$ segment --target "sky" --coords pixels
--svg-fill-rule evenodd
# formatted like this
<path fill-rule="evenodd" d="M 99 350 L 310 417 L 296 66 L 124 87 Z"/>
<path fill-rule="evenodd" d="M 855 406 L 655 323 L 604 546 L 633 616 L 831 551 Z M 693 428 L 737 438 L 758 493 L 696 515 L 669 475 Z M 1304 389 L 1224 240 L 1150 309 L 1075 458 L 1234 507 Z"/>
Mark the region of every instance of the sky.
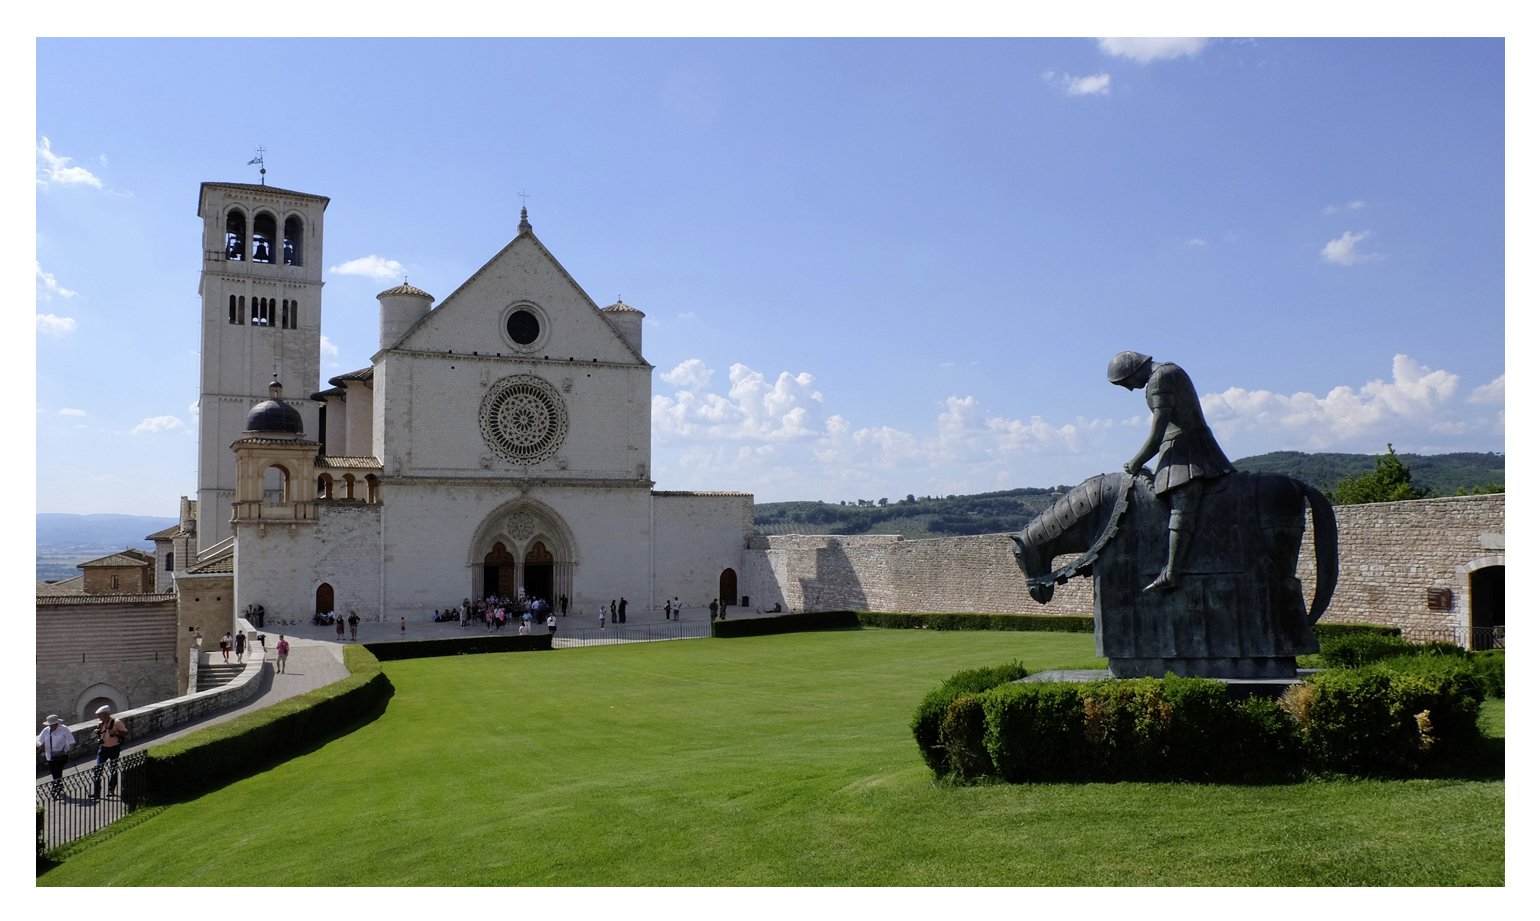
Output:
<path fill-rule="evenodd" d="M 1505 450 L 1505 47 L 1502 39 L 1084 39 L 801 40 L 41 39 L 36 44 L 36 423 L 38 512 L 175 515 L 178 496 L 195 493 L 201 181 L 255 182 L 254 148 L 265 146 L 269 184 L 327 196 L 322 379 L 366 366 L 377 344 L 377 293 L 404 278 L 442 299 L 516 236 L 522 190 L 536 234 L 600 306 L 620 298 L 646 313 L 643 351 L 653 371 L 653 475 L 659 489 L 751 490 L 759 501 L 881 499 L 1075 483 L 1132 458 L 1148 433 L 1144 395 L 1107 384 L 1107 361 L 1127 348 L 1180 364 L 1194 380 L 1210 424 L 1231 459 L 1274 450 L 1428 453 Z"/>

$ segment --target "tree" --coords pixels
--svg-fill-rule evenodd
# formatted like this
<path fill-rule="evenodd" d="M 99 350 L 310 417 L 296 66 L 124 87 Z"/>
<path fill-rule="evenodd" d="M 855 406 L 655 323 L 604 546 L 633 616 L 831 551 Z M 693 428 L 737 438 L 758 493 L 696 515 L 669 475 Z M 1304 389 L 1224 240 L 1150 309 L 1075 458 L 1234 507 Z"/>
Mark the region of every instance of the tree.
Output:
<path fill-rule="evenodd" d="M 1419 499 L 1428 497 L 1432 491 L 1415 487 L 1411 484 L 1411 471 L 1396 456 L 1391 445 L 1387 443 L 1387 454 L 1375 456 L 1375 469 L 1359 475 L 1347 475 L 1340 480 L 1335 488 L 1326 491 L 1327 498 L 1335 505 L 1361 504 Z"/>

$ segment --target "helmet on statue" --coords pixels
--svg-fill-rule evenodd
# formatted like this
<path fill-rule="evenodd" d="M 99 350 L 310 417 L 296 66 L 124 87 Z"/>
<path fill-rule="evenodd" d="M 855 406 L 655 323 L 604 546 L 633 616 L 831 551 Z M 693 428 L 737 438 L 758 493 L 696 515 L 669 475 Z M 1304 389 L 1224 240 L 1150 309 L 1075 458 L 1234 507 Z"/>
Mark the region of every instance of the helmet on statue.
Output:
<path fill-rule="evenodd" d="M 1116 384 L 1120 383 L 1133 375 L 1151 360 L 1151 356 L 1133 351 L 1124 351 L 1115 356 L 1109 364 L 1107 374 L 1109 382 Z"/>

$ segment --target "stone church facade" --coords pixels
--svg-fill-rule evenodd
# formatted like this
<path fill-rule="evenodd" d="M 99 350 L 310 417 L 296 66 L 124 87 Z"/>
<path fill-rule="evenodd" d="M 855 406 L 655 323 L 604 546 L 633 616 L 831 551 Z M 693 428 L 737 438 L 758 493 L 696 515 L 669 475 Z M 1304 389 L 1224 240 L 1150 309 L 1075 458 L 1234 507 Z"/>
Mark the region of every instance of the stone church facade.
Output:
<path fill-rule="evenodd" d="M 580 614 L 624 596 L 633 605 L 660 606 L 666 596 L 701 605 L 735 587 L 752 531 L 751 494 L 654 492 L 650 452 L 651 366 L 642 355 L 642 312 L 620 302 L 600 309 L 537 237 L 524 214 L 514 239 L 436 307 L 431 294 L 405 284 L 380 293 L 380 345 L 369 366 L 319 384 L 322 224 L 327 198 L 262 186 L 205 182 L 198 209 L 205 222 L 197 564 L 233 554 L 235 611 L 261 604 L 269 618 L 297 621 L 318 610 L 357 611 L 362 617 L 394 620 L 491 594 L 566 598 Z"/>

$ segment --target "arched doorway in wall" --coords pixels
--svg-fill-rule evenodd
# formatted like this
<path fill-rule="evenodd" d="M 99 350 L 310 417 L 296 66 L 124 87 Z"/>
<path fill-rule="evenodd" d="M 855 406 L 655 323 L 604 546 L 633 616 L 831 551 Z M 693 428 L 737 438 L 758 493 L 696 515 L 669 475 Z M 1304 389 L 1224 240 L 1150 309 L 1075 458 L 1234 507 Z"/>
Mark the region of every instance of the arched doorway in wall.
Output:
<path fill-rule="evenodd" d="M 316 613 L 327 613 L 335 609 L 335 597 L 333 587 L 328 583 L 323 583 L 316 589 Z"/>
<path fill-rule="evenodd" d="M 738 603 L 737 573 L 731 567 L 723 570 L 719 578 L 719 600 L 725 606 L 730 606 Z"/>
<path fill-rule="evenodd" d="M 1492 565 L 1473 570 L 1469 573 L 1471 618 L 1471 649 L 1504 648 L 1505 618 L 1505 565 Z"/>
<path fill-rule="evenodd" d="M 527 598 L 542 598 L 553 604 L 555 600 L 553 596 L 555 558 L 542 541 L 536 540 L 525 554 L 523 586 Z"/>
<path fill-rule="evenodd" d="M 513 596 L 516 592 L 516 558 L 500 540 L 494 544 L 490 552 L 485 555 L 483 562 L 483 576 L 482 597 L 493 594 L 505 597 Z"/>

